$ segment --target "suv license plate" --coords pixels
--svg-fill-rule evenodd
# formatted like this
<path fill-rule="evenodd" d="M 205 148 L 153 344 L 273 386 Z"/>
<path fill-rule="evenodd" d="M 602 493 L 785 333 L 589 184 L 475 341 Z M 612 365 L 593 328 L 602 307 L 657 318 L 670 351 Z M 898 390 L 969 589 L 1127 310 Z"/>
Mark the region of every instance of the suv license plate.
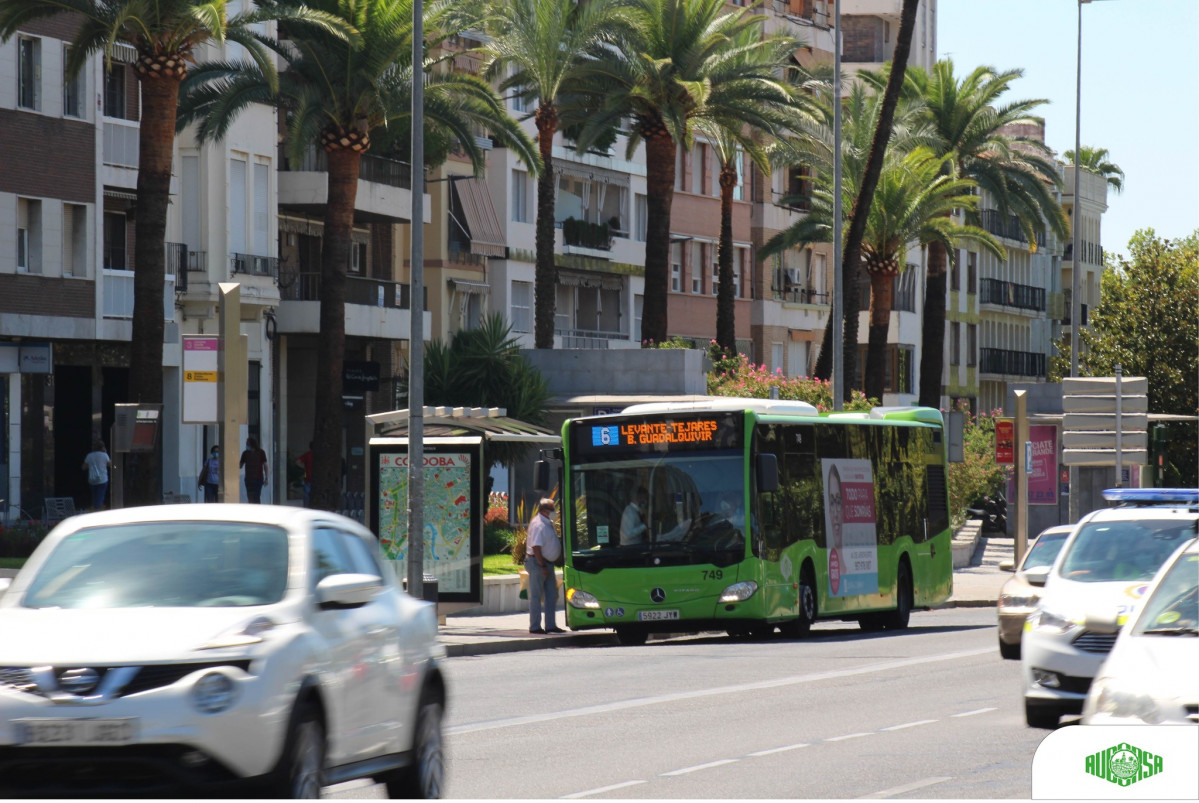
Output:
<path fill-rule="evenodd" d="M 652 621 L 675 620 L 679 619 L 679 610 L 647 610 L 638 612 L 638 621 Z"/>
<path fill-rule="evenodd" d="M 16 742 L 23 745 L 32 746 L 122 745 L 131 743 L 137 738 L 139 721 L 136 717 L 115 719 L 25 719 L 12 721 L 16 731 Z"/>

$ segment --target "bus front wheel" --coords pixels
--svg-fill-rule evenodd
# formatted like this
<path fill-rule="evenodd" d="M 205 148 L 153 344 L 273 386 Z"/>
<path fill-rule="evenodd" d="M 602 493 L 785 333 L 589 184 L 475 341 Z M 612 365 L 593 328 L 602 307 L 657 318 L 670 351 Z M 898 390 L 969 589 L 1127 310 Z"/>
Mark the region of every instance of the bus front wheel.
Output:
<path fill-rule="evenodd" d="M 780 626 L 780 630 L 786 637 L 800 638 L 805 637 L 809 634 L 818 612 L 815 581 L 810 566 L 805 565 L 801 575 L 798 602 L 798 615 L 796 619 Z"/>
<path fill-rule="evenodd" d="M 621 627 L 616 629 L 617 642 L 622 646 L 637 646 L 644 645 L 647 641 L 648 633 L 645 631 Z"/>

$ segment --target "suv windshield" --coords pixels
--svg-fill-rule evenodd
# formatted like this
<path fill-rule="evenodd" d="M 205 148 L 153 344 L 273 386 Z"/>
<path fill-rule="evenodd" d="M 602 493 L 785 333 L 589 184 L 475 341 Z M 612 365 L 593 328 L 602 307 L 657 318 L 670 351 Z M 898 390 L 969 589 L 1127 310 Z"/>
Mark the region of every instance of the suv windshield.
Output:
<path fill-rule="evenodd" d="M 1055 560 L 1070 532 L 1062 532 L 1060 533 L 1045 533 L 1040 536 L 1026 555 L 1022 570 L 1027 570 L 1038 567 L 1051 566 Z"/>
<path fill-rule="evenodd" d="M 1144 603 L 1145 611 L 1139 618 L 1133 635 L 1186 636 L 1199 636 L 1199 553 L 1193 552 L 1180 556 L 1161 579 L 1153 593 Z"/>
<path fill-rule="evenodd" d="M 573 511 L 570 543 L 574 568 L 589 572 L 612 567 L 711 564 L 728 566 L 745 557 L 745 519 L 743 499 L 744 455 L 738 450 L 640 456 L 572 466 Z"/>
<path fill-rule="evenodd" d="M 173 522 L 120 525 L 88 528 L 64 537 L 41 567 L 24 596 L 22 605 L 33 608 L 223 607 L 270 604 L 281 600 L 287 585 L 288 549 L 286 532 L 278 527 L 260 524 L 225 522 Z"/>
<path fill-rule="evenodd" d="M 1177 547 L 1195 535 L 1195 521 L 1175 519 L 1156 519 L 1094 521 L 1083 525 L 1062 561 L 1059 572 L 1062 577 L 1081 582 L 1135 581 L 1150 579 Z"/>

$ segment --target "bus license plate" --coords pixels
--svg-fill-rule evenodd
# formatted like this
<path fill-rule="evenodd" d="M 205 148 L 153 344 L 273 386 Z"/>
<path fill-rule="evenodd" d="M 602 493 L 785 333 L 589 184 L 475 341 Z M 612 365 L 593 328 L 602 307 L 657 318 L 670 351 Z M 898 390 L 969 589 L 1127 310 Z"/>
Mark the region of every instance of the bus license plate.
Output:
<path fill-rule="evenodd" d="M 638 612 L 638 621 L 654 621 L 675 620 L 679 619 L 679 610 L 647 610 Z"/>
<path fill-rule="evenodd" d="M 13 721 L 16 731 L 16 742 L 23 745 L 37 746 L 123 745 L 131 743 L 136 739 L 138 731 L 138 718 L 122 718 L 118 719 L 26 719 Z"/>

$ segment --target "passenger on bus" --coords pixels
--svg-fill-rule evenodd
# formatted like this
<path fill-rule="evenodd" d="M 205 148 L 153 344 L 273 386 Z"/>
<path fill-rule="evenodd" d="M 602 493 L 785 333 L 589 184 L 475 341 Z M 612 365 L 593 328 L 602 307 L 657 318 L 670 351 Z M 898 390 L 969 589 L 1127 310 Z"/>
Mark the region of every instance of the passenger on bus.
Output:
<path fill-rule="evenodd" d="M 649 497 L 648 490 L 643 486 L 639 486 L 636 491 L 634 500 L 629 503 L 622 514 L 620 529 L 620 544 L 631 544 L 644 543 L 648 527 L 646 519 Z"/>

